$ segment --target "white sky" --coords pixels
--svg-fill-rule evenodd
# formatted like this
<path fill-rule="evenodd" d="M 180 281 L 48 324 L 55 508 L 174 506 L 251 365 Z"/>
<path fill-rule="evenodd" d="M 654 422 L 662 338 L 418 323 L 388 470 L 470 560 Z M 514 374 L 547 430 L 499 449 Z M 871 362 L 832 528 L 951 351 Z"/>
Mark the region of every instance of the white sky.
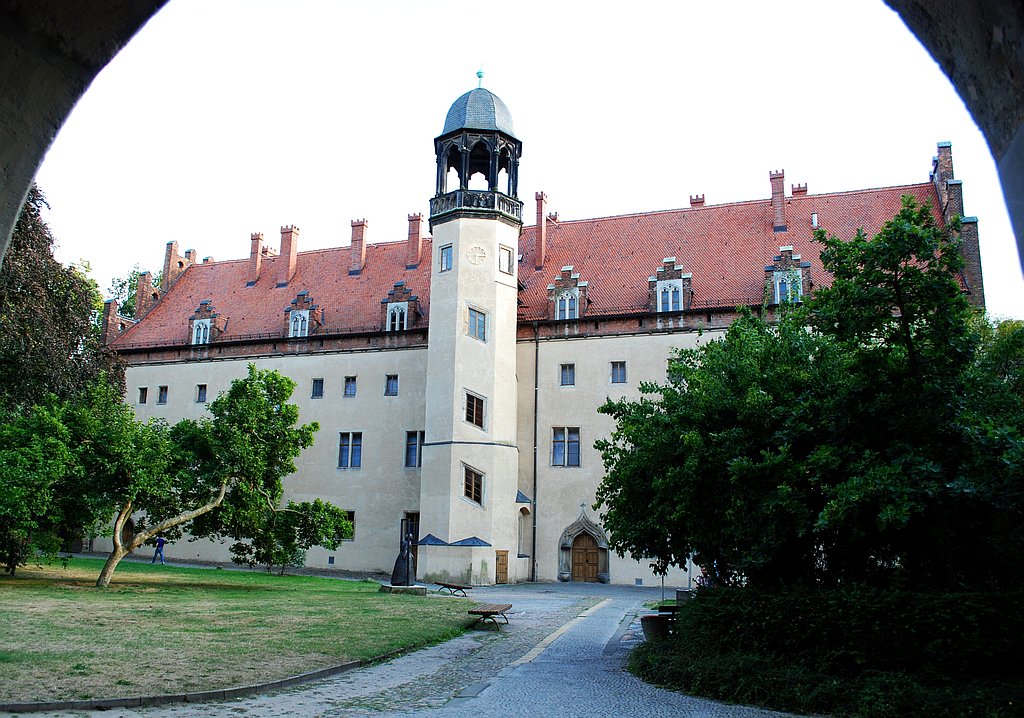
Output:
<path fill-rule="evenodd" d="M 167 241 L 216 259 L 248 257 L 250 232 L 261 231 L 275 248 L 282 224 L 300 226 L 299 250 L 349 244 L 351 219 L 367 218 L 369 242 L 404 240 L 409 212 L 427 213 L 435 176 L 433 144 L 453 100 L 476 85 L 475 71 L 483 65 L 485 86 L 506 101 L 524 147 L 518 192 L 532 218 L 534 191 L 547 191 L 550 211 L 574 219 L 688 206 L 689 195 L 704 193 L 708 204 L 770 197 L 769 170 L 785 169 L 786 184 L 807 183 L 811 194 L 927 181 L 937 141 L 952 141 L 955 173 L 964 183 L 965 212 L 978 218 L 989 312 L 1024 318 L 1024 283 L 993 160 L 980 132 L 938 66 L 882 0 L 760 2 L 523 2 L 495 3 L 172 0 L 101 73 L 77 106 L 45 160 L 37 178 L 53 209 L 47 216 L 64 262 L 87 258 L 102 288 L 134 266 L 159 271 Z"/>

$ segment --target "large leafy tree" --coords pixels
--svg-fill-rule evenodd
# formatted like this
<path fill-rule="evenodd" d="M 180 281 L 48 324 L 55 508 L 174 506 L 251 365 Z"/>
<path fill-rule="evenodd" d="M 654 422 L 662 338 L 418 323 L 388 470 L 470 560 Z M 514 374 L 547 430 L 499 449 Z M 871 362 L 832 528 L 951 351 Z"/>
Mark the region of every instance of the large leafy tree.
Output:
<path fill-rule="evenodd" d="M 64 267 L 52 255 L 54 239 L 42 216 L 46 201 L 40 189 L 33 184 L 20 214 L 0 274 L 0 375 L 8 378 L 0 384 L 0 406 L 25 407 L 44 402 L 50 393 L 66 399 L 73 396 L 104 371 L 116 385 L 123 381 L 123 372 L 115 358 L 101 346 L 95 318 L 102 301 L 96 283 L 87 277 L 83 267 Z"/>
<path fill-rule="evenodd" d="M 304 565 L 306 552 L 311 546 L 320 545 L 336 548 L 343 540 L 353 537 L 353 527 L 346 511 L 320 499 L 316 499 L 312 502 L 289 502 L 285 508 L 262 507 L 248 516 L 247 525 L 240 523 L 230 527 L 225 526 L 220 534 L 237 539 L 231 547 L 233 561 L 252 566 L 259 564 L 266 566 L 268 571 L 278 565 L 282 574 L 288 565 Z"/>
<path fill-rule="evenodd" d="M 749 584 L 869 582 L 920 587 L 973 582 L 1010 585 L 1021 577 L 1024 452 L 1020 394 L 1024 339 L 1012 326 L 989 330 L 970 310 L 957 282 L 960 263 L 954 227 L 938 227 L 929 209 L 905 197 L 901 211 L 871 240 L 861 233 L 847 242 L 818 232 L 823 262 L 835 280 L 801 307 L 771 326 L 748 314 L 733 324 L 723 339 L 677 355 L 665 385 L 642 387 L 647 396 L 637 402 L 610 402 L 601 409 L 617 421 L 612 437 L 599 443 L 608 473 L 597 494 L 617 549 L 679 565 L 691 555 L 718 580 Z"/>
<path fill-rule="evenodd" d="M 103 479 L 116 515 L 113 530 L 114 547 L 96 583 L 106 587 L 121 558 L 159 535 L 174 537 L 187 529 L 194 537 L 219 533 L 223 526 L 237 524 L 258 529 L 265 524 L 245 518 L 266 511 L 277 511 L 283 497 L 283 477 L 295 471 L 294 458 L 311 443 L 318 426 L 315 422 L 297 427 L 298 407 L 288 402 L 296 384 L 286 376 L 250 365 L 247 377 L 236 381 L 210 405 L 211 419 L 185 420 L 165 430 L 149 425 L 141 438 L 126 434 L 142 448 L 162 443 L 152 435 L 165 433 L 162 451 L 167 458 L 166 470 L 154 470 L 150 464 L 143 468 L 131 461 L 119 462 Z M 130 538 L 123 537 L 123 528 L 130 517 L 139 511 L 143 514 Z"/>

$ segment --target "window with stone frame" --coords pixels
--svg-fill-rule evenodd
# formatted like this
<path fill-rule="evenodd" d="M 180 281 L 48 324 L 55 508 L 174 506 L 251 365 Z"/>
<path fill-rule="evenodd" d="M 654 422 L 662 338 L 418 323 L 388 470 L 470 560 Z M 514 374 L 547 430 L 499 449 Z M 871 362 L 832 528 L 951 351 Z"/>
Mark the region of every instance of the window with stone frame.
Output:
<path fill-rule="evenodd" d="M 347 539 L 342 539 L 348 541 L 355 541 L 356 525 L 356 512 L 353 510 L 346 510 L 346 516 L 349 521 L 352 525 L 352 536 Z"/>
<path fill-rule="evenodd" d="M 453 266 L 453 246 L 449 244 L 439 248 L 439 272 L 445 272 L 451 270 Z"/>
<path fill-rule="evenodd" d="M 347 398 L 355 397 L 357 392 L 357 376 L 345 376 L 344 381 L 343 396 Z"/>
<path fill-rule="evenodd" d="M 626 363 L 625 361 L 612 361 L 610 364 L 610 382 L 614 384 L 621 384 L 627 382 Z"/>
<path fill-rule="evenodd" d="M 555 319 L 561 320 L 578 319 L 578 293 L 574 290 L 567 290 L 558 294 L 555 301 Z"/>
<path fill-rule="evenodd" d="M 362 432 L 340 432 L 339 443 L 338 468 L 352 469 L 361 467 Z"/>
<path fill-rule="evenodd" d="M 193 328 L 192 345 L 204 345 L 210 343 L 210 333 L 211 319 L 202 319 L 193 321 Z"/>
<path fill-rule="evenodd" d="M 390 374 L 386 376 L 384 395 L 387 396 L 398 396 L 399 390 L 399 374 Z"/>
<path fill-rule="evenodd" d="M 566 363 L 560 365 L 559 378 L 559 382 L 561 386 L 575 386 L 575 363 Z"/>
<path fill-rule="evenodd" d="M 410 468 L 418 468 L 422 466 L 422 449 L 424 441 L 424 431 L 407 431 L 407 435 L 405 451 L 405 467 Z"/>
<path fill-rule="evenodd" d="M 580 427 L 553 427 L 552 436 L 552 452 L 551 465 L 557 467 L 580 467 Z"/>
<path fill-rule="evenodd" d="M 573 320 L 581 318 L 584 314 L 587 303 L 588 282 L 581 280 L 579 274 L 574 271 L 574 267 L 570 265 L 562 268 L 559 274 L 554 279 L 553 283 L 547 286 L 550 316 L 556 320 Z"/>
<path fill-rule="evenodd" d="M 471 307 L 468 310 L 468 335 L 483 342 L 487 341 L 487 314 Z"/>
<path fill-rule="evenodd" d="M 690 309 L 693 295 L 692 282 L 692 274 L 684 273 L 682 265 L 676 264 L 676 257 L 669 257 L 662 260 L 662 265 L 657 268 L 655 274 L 648 278 L 649 286 L 649 307 L 651 311 L 658 313 L 665 313 L 685 311 Z"/>
<path fill-rule="evenodd" d="M 773 257 L 773 263 L 765 266 L 765 301 L 770 303 L 779 304 L 802 301 L 802 297 L 809 293 L 813 288 L 810 271 L 811 263 L 802 260 L 801 255 L 794 253 L 793 246 L 781 246 L 779 250 L 779 254 Z"/>
<path fill-rule="evenodd" d="M 195 399 L 196 403 L 206 403 L 207 399 L 207 384 L 196 384 L 196 390 Z"/>
<path fill-rule="evenodd" d="M 472 468 L 467 465 L 463 464 L 464 472 L 464 496 L 475 503 L 482 505 L 482 495 L 484 475 L 480 472 Z"/>
<path fill-rule="evenodd" d="M 393 303 L 389 303 L 387 307 L 387 332 L 399 332 L 408 329 L 408 318 L 407 320 L 408 307 L 406 302 L 397 302 Z"/>
<path fill-rule="evenodd" d="M 324 386 L 324 378 L 313 378 L 312 382 L 311 399 L 319 399 L 323 398 Z"/>
<path fill-rule="evenodd" d="M 515 262 L 515 253 L 512 248 L 504 246 L 499 246 L 499 253 L 498 257 L 499 265 L 499 271 L 509 275 L 514 274 Z"/>
<path fill-rule="evenodd" d="M 167 404 L 168 398 L 168 386 L 159 386 L 158 391 L 157 404 L 163 405 Z"/>
<path fill-rule="evenodd" d="M 289 338 L 295 338 L 306 337 L 309 333 L 309 310 L 292 310 L 289 314 Z"/>
<path fill-rule="evenodd" d="M 467 422 L 476 426 L 482 429 L 485 428 L 485 399 L 467 391 L 466 396 L 466 407 L 465 418 Z"/>
<path fill-rule="evenodd" d="M 148 399 L 148 387 L 139 387 L 138 392 L 138 404 L 146 404 Z"/>

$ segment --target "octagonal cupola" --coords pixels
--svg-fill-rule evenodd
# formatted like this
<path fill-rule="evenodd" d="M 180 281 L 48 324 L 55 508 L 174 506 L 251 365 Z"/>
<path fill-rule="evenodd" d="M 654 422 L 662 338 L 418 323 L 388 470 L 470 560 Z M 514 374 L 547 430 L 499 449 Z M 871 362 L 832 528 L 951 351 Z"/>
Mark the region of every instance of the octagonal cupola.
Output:
<path fill-rule="evenodd" d="M 498 219 L 518 225 L 522 223 L 522 204 L 517 198 L 518 166 L 523 144 L 514 136 L 511 114 L 502 100 L 481 85 L 459 97 L 449 109 L 442 132 L 434 141 L 437 164 L 436 192 L 430 203 L 430 226 L 462 216 L 483 216 Z"/>

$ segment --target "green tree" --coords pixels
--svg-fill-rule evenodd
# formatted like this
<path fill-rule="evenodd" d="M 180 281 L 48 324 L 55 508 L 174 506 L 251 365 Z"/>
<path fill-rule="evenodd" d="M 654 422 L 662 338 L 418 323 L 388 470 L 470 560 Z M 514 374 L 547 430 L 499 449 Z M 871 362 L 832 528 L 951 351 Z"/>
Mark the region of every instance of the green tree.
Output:
<path fill-rule="evenodd" d="M 353 528 L 346 511 L 318 498 L 312 502 L 290 503 L 284 508 L 265 508 L 257 514 L 260 523 L 255 525 L 231 527 L 231 536 L 237 540 L 231 547 L 234 562 L 254 566 L 260 564 L 266 566 L 268 571 L 279 565 L 282 576 L 287 566 L 304 566 L 306 552 L 311 546 L 318 545 L 334 550 L 345 540 L 353 536 Z"/>
<path fill-rule="evenodd" d="M 138 282 L 142 270 L 137 262 L 125 277 L 114 277 L 108 291 L 109 297 L 118 301 L 118 310 L 121 315 L 131 317 L 135 315 L 137 304 Z M 153 284 L 155 288 L 159 287 L 163 272 L 158 272 L 153 279 Z"/>
<path fill-rule="evenodd" d="M 95 319 L 101 300 L 96 284 L 83 273 L 87 265 L 64 267 L 52 255 L 54 239 L 42 216 L 46 201 L 38 187 L 33 184 L 20 214 L 0 274 L 0 375 L 18 380 L 0 383 L 0 406 L 25 407 L 44 402 L 51 393 L 63 399 L 71 398 L 104 371 L 115 384 L 123 382 L 123 370 L 114 356 L 102 347 Z"/>
<path fill-rule="evenodd" d="M 106 587 L 119 561 L 131 551 L 161 535 L 174 538 L 187 529 L 194 537 L 214 534 L 231 525 L 260 529 L 265 526 L 252 517 L 279 508 L 283 494 L 282 478 L 295 471 L 293 459 L 311 443 L 318 426 L 315 422 L 297 427 L 298 407 L 288 402 L 296 384 L 276 371 L 260 370 L 250 364 L 247 377 L 235 382 L 209 406 L 212 419 L 185 420 L 169 428 L 138 424 L 124 431 L 125 446 L 134 446 L 135 456 L 112 462 L 105 476 L 98 472 L 94 476 L 106 482 L 102 492 L 110 498 L 116 516 L 113 529 L 114 547 L 96 583 Z M 122 539 L 123 529 L 130 516 L 138 512 L 143 513 L 130 540 Z M 145 458 L 151 450 L 166 457 L 166 468 Z"/>
<path fill-rule="evenodd" d="M 1023 577 L 1024 508 L 1021 380 L 1024 340 L 1016 326 L 988 329 L 970 309 L 957 281 L 960 262 L 954 226 L 939 228 L 928 209 L 905 197 L 900 212 L 871 240 L 861 233 L 847 242 L 818 232 L 824 265 L 835 279 L 772 327 L 746 313 L 719 340 L 678 354 L 665 385 L 648 385 L 640 402 L 610 402 L 600 409 L 617 421 L 611 438 L 598 442 L 608 472 L 596 496 L 617 549 L 679 565 L 690 555 L 721 581 L 750 585 L 866 582 L 924 588 L 959 582 L 1009 586 Z"/>

